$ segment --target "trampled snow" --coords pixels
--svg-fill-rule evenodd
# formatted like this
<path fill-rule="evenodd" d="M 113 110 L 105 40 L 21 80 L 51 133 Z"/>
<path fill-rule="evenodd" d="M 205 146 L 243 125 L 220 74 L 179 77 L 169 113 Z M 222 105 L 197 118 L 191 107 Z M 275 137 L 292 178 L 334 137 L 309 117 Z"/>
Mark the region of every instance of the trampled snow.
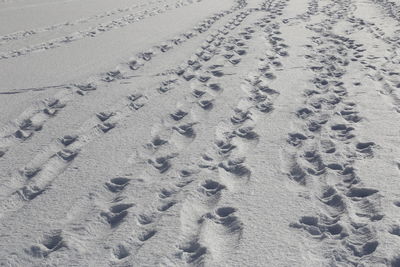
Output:
<path fill-rule="evenodd" d="M 400 2 L 386 0 L 0 0 L 0 265 L 5 266 L 289 266 L 400 266 Z"/>

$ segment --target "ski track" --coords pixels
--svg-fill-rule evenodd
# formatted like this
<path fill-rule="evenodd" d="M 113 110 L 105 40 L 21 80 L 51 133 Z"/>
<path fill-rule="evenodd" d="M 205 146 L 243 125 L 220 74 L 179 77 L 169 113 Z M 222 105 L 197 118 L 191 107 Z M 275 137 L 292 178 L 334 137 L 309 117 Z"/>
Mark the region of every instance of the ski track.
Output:
<path fill-rule="evenodd" d="M 90 77 L 84 81 L 40 88 L 27 88 L 1 94 L 14 94 L 58 88 L 66 89 L 51 97 L 37 102 L 2 128 L 0 136 L 0 161 L 8 156 L 8 151 L 32 141 L 34 135 L 40 135 L 47 122 L 55 119 L 70 104 L 83 98 L 90 98 L 93 92 L 118 84 L 130 84 L 137 73 L 152 63 L 154 58 L 177 52 L 184 43 L 194 38 L 204 40 L 183 63 L 155 74 L 157 85 L 151 88 L 133 88 L 128 95 L 101 107 L 77 128 L 68 130 L 32 156 L 22 169 L 12 170 L 3 181 L 0 199 L 0 221 L 7 221 L 47 196 L 57 181 L 91 145 L 131 125 L 145 121 L 149 113 L 156 118 L 148 128 L 152 131 L 136 142 L 135 161 L 130 167 L 139 169 L 123 175 L 119 173 L 106 177 L 87 194 L 73 197 L 76 204 L 66 211 L 66 219 L 49 229 L 34 233 L 36 242 L 18 249 L 18 265 L 63 266 L 70 260 L 76 266 L 226 266 L 233 251 L 240 249 L 243 233 L 252 225 L 246 225 L 242 217 L 243 211 L 234 206 L 236 199 L 231 199 L 237 191 L 252 182 L 252 170 L 246 156 L 257 146 L 260 136 L 268 133 L 255 131 L 261 118 L 273 114 L 275 101 L 280 95 L 280 88 L 271 88 L 270 84 L 285 67 L 281 59 L 290 58 L 291 40 L 282 38 L 282 31 L 294 25 L 302 25 L 309 36 L 303 45 L 307 65 L 303 70 L 313 74 L 308 89 L 301 93 L 303 105 L 292 109 L 294 119 L 281 146 L 285 158 L 283 174 L 299 196 L 310 201 L 314 214 L 304 213 L 297 221 L 289 222 L 285 227 L 320 246 L 322 266 L 400 266 L 400 253 L 397 248 L 385 245 L 386 239 L 394 240 L 392 244 L 399 244 L 400 228 L 397 217 L 388 211 L 400 207 L 400 198 L 393 200 L 379 188 L 371 185 L 360 166 L 380 157 L 381 145 L 361 132 L 368 120 L 353 93 L 367 82 L 379 89 L 376 99 L 385 103 L 395 118 L 400 112 L 399 37 L 371 21 L 376 17 L 358 17 L 356 0 L 311 0 L 294 16 L 286 16 L 286 10 L 293 0 L 266 0 L 256 7 L 249 7 L 245 0 L 236 0 L 230 9 L 208 16 L 189 31 L 150 48 L 121 63 L 113 70 Z M 0 55 L 0 60 L 53 48 L 135 22 L 137 15 L 129 14 L 94 28 L 77 32 L 76 38 L 58 38 L 45 43 Z M 0 36 L 0 45 L 24 39 L 37 34 L 95 21 L 105 17 L 135 10 L 137 5 L 65 23 Z M 399 5 L 387 0 L 374 0 L 365 4 L 377 7 L 393 21 L 399 21 Z M 169 3 L 164 8 L 155 7 L 145 11 L 140 19 L 168 11 Z M 168 108 L 152 111 L 153 107 L 170 98 Z M 97 259 L 90 259 L 88 248 L 100 251 Z M 189 0 L 176 2 L 176 8 L 196 2 Z M 364 43 L 361 37 L 374 39 L 374 44 Z M 144 4 L 149 6 L 168 2 L 159 1 Z M 256 49 L 258 42 L 264 42 L 261 49 Z M 154 247 L 160 247 L 154 256 Z"/>

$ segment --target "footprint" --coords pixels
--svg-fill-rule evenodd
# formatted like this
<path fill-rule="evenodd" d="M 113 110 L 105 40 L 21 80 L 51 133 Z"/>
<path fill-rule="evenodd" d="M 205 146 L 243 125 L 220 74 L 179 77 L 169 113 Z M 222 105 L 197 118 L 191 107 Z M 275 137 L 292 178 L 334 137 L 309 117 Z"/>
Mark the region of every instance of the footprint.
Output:
<path fill-rule="evenodd" d="M 161 189 L 159 194 L 158 195 L 161 199 L 165 199 L 171 197 L 175 192 L 173 190 L 169 190 L 169 189 L 164 188 L 162 189 Z"/>
<path fill-rule="evenodd" d="M 92 91 L 97 89 L 97 85 L 94 83 L 87 83 L 85 84 L 75 84 L 75 88 L 76 87 L 80 90 L 84 92 L 87 92 Z"/>
<path fill-rule="evenodd" d="M 335 145 L 336 144 L 329 140 L 322 140 L 321 143 L 321 147 L 323 152 L 326 153 L 331 154 L 335 152 L 336 150 Z"/>
<path fill-rule="evenodd" d="M 231 122 L 234 124 L 240 124 L 246 121 L 247 120 L 252 119 L 251 116 L 252 115 L 250 111 L 243 111 L 239 109 L 235 109 L 234 111 L 235 113 L 236 114 L 231 117 Z"/>
<path fill-rule="evenodd" d="M 172 49 L 172 46 L 170 44 L 164 43 L 162 44 L 161 44 L 159 48 L 162 53 L 163 51 L 163 53 L 168 51 L 168 50 Z"/>
<path fill-rule="evenodd" d="M 184 169 L 179 171 L 179 176 L 182 178 L 186 178 L 192 176 L 195 172 L 196 171 Z"/>
<path fill-rule="evenodd" d="M 338 193 L 333 187 L 329 186 L 330 187 L 325 188 L 321 197 L 321 201 L 325 204 L 336 209 L 336 212 L 340 213 L 344 211 L 345 207 L 344 200 L 343 202 L 343 197 L 340 195 Z"/>
<path fill-rule="evenodd" d="M 272 73 L 267 72 L 263 74 L 264 77 L 270 80 L 275 80 L 276 78 L 276 76 Z"/>
<path fill-rule="evenodd" d="M 220 224 L 226 227 L 227 231 L 231 233 L 241 231 L 243 228 L 243 226 L 239 219 L 235 214 L 237 210 L 235 208 L 231 207 L 221 207 L 217 209 L 216 209 L 213 214 L 206 214 L 205 217 L 212 220 L 214 222 L 218 224 Z"/>
<path fill-rule="evenodd" d="M 169 91 L 174 88 L 171 86 L 176 83 L 177 79 L 171 79 L 161 82 L 161 86 L 157 89 L 160 93 L 165 93 Z"/>
<path fill-rule="evenodd" d="M 46 257 L 53 252 L 58 250 L 66 246 L 61 235 L 61 231 L 55 231 L 55 232 L 45 235 L 39 244 L 31 246 L 29 250 L 27 249 L 24 251 L 34 257 L 41 258 Z"/>
<path fill-rule="evenodd" d="M 204 100 L 199 100 L 198 103 L 201 108 L 205 110 L 211 110 L 213 107 L 213 99 L 202 99 Z"/>
<path fill-rule="evenodd" d="M 112 112 L 99 112 L 101 113 L 97 113 L 96 116 L 97 116 L 99 120 L 103 122 L 107 120 L 112 116 L 115 114 Z"/>
<path fill-rule="evenodd" d="M 298 163 L 294 162 L 292 166 L 291 165 L 289 173 L 288 175 L 291 180 L 293 180 L 302 185 L 305 185 L 306 183 L 306 172 L 300 167 Z"/>
<path fill-rule="evenodd" d="M 300 218 L 298 223 L 292 223 L 288 226 L 295 228 L 302 228 L 309 232 L 311 235 L 315 236 L 319 236 L 322 234 L 319 228 L 319 220 L 317 217 L 311 216 L 304 216 Z"/>
<path fill-rule="evenodd" d="M 393 235 L 400 236 L 400 226 L 396 225 L 393 226 L 389 229 L 389 233 Z"/>
<path fill-rule="evenodd" d="M 148 163 L 152 165 L 155 168 L 161 173 L 165 173 L 166 171 L 170 169 L 171 166 L 170 159 L 176 156 L 165 156 L 163 157 L 158 157 L 153 160 L 151 159 L 148 160 Z"/>
<path fill-rule="evenodd" d="M 237 136 L 245 139 L 252 140 L 258 139 L 258 135 L 253 129 L 255 128 L 251 127 L 241 127 L 237 129 L 232 133 Z"/>
<path fill-rule="evenodd" d="M 246 50 L 242 49 L 237 49 L 233 51 L 240 56 L 242 56 L 246 54 L 248 52 Z"/>
<path fill-rule="evenodd" d="M 154 221 L 152 217 L 144 214 L 139 214 L 141 215 L 138 215 L 137 219 L 140 225 L 147 225 L 153 222 Z"/>
<path fill-rule="evenodd" d="M 257 89 L 261 91 L 270 95 L 276 94 L 280 94 L 275 90 L 270 88 L 266 83 L 262 82 L 261 82 L 259 83 L 258 83 L 256 87 L 257 87 Z"/>
<path fill-rule="evenodd" d="M 108 132 L 112 129 L 116 127 L 116 123 L 104 122 L 106 123 L 98 124 L 97 126 L 103 133 L 107 133 Z"/>
<path fill-rule="evenodd" d="M 26 131 L 40 131 L 42 128 L 42 126 L 35 123 L 30 119 L 26 119 L 22 121 L 19 126 L 20 129 Z"/>
<path fill-rule="evenodd" d="M 343 124 L 336 124 L 332 126 L 331 125 L 331 129 L 335 131 L 339 131 L 343 134 L 346 134 L 354 130 L 354 128 L 352 127 L 348 127 L 347 125 Z"/>
<path fill-rule="evenodd" d="M 78 154 L 78 152 L 76 151 L 71 150 L 67 149 L 60 150 L 62 151 L 57 152 L 57 156 L 58 156 L 62 159 L 67 162 L 72 161 Z"/>
<path fill-rule="evenodd" d="M 241 59 L 239 58 L 233 58 L 229 59 L 229 61 L 232 65 L 236 65 L 241 62 Z"/>
<path fill-rule="evenodd" d="M 377 241 L 370 241 L 360 245 L 357 244 L 357 245 L 350 243 L 346 243 L 347 247 L 351 250 L 356 257 L 361 257 L 372 254 L 377 248 L 379 244 L 379 242 Z"/>
<path fill-rule="evenodd" d="M 25 167 L 21 172 L 21 174 L 25 176 L 26 178 L 30 179 L 37 175 L 41 170 L 41 167 Z"/>
<path fill-rule="evenodd" d="M 217 148 L 219 154 L 221 155 L 225 155 L 229 153 L 234 149 L 236 148 L 236 146 L 231 144 L 229 141 L 228 141 L 219 140 L 215 142 L 215 144 Z"/>
<path fill-rule="evenodd" d="M 154 51 L 150 50 L 151 51 L 143 52 L 138 54 L 137 57 L 142 59 L 146 61 L 150 61 L 155 54 Z"/>
<path fill-rule="evenodd" d="M 158 207 L 157 210 L 161 212 L 167 211 L 169 209 L 177 203 L 175 201 L 171 201 L 166 203 L 165 203 Z"/>
<path fill-rule="evenodd" d="M 264 103 L 258 103 L 256 106 L 256 107 L 260 112 L 267 113 L 271 112 L 273 110 L 273 106 L 272 103 L 266 102 L 262 102 Z"/>
<path fill-rule="evenodd" d="M 192 80 L 195 76 L 194 72 L 189 69 L 185 71 L 182 75 L 183 78 L 187 81 L 188 81 Z"/>
<path fill-rule="evenodd" d="M 340 224 L 335 221 L 328 222 L 328 221 L 324 223 L 320 221 L 318 217 L 312 216 L 304 216 L 300 218 L 298 223 L 292 223 L 288 226 L 295 228 L 300 228 L 305 230 L 313 236 L 320 238 L 324 238 L 328 236 L 337 236 L 337 238 L 342 239 L 348 235 Z"/>
<path fill-rule="evenodd" d="M 344 111 L 340 111 L 340 113 L 344 119 L 350 122 L 352 122 L 356 123 L 360 121 L 361 121 L 362 118 L 357 115 L 358 112 L 349 110 L 342 110 Z"/>
<path fill-rule="evenodd" d="M 289 137 L 287 141 L 288 143 L 293 145 L 294 146 L 300 146 L 298 145 L 302 144 L 302 141 L 309 139 L 306 136 L 300 133 L 289 133 Z"/>
<path fill-rule="evenodd" d="M 335 163 L 328 163 L 330 164 L 326 164 L 326 167 L 332 170 L 341 171 L 343 170 L 343 166 L 341 164 Z"/>
<path fill-rule="evenodd" d="M 110 192 L 116 193 L 122 191 L 129 183 L 130 179 L 123 177 L 115 177 L 117 178 L 112 178 L 110 181 L 105 183 L 105 185 Z"/>
<path fill-rule="evenodd" d="M 235 55 L 233 53 L 229 52 L 226 53 L 222 55 L 227 59 L 229 59 L 233 57 Z"/>
<path fill-rule="evenodd" d="M 25 200 L 32 200 L 43 193 L 45 190 L 45 189 L 35 186 L 24 186 L 24 187 L 16 192 Z"/>
<path fill-rule="evenodd" d="M 130 203 L 120 203 L 122 204 L 117 204 L 111 207 L 110 206 L 110 211 L 115 214 L 119 213 L 130 208 L 134 206 L 134 204 Z"/>
<path fill-rule="evenodd" d="M 349 197 L 362 198 L 368 197 L 380 191 L 377 191 L 379 190 L 368 188 L 364 188 L 352 187 L 347 193 L 346 195 Z"/>
<path fill-rule="evenodd" d="M 400 256 L 398 256 L 394 258 L 391 260 L 391 267 L 400 267 Z"/>
<path fill-rule="evenodd" d="M 206 180 L 201 184 L 201 188 L 198 190 L 201 192 L 207 195 L 207 196 L 211 196 L 216 194 L 220 192 L 221 190 L 225 189 L 225 186 L 213 180 L 212 180 L 208 179 L 210 180 Z"/>
<path fill-rule="evenodd" d="M 178 121 L 184 118 L 188 113 L 180 109 L 179 109 L 173 113 L 170 114 L 171 117 L 176 121 Z"/>
<path fill-rule="evenodd" d="M 156 230 L 145 230 L 145 231 L 139 234 L 138 239 L 143 242 L 148 240 L 154 236 L 157 232 Z"/>
<path fill-rule="evenodd" d="M 196 97 L 197 98 L 199 98 L 203 96 L 206 92 L 202 90 L 195 89 L 192 91 L 192 95 Z"/>
<path fill-rule="evenodd" d="M 245 176 L 250 176 L 251 172 L 244 164 L 244 158 L 239 158 L 235 159 L 230 159 L 222 162 L 218 164 L 218 166 L 228 172 L 240 177 Z"/>
<path fill-rule="evenodd" d="M 111 207 L 109 212 L 101 212 L 101 216 L 106 218 L 107 221 L 111 227 L 112 228 L 114 228 L 121 224 L 126 216 L 128 215 L 128 209 L 132 207 L 134 205 L 132 204 L 118 204 L 116 205 Z"/>
<path fill-rule="evenodd" d="M 202 83 L 205 83 L 212 77 L 205 74 L 200 74 L 202 75 L 198 75 L 197 79 Z"/>
<path fill-rule="evenodd" d="M 307 108 L 302 108 L 296 111 L 296 115 L 300 118 L 305 119 L 314 113 L 313 112 L 313 111 Z"/>
<path fill-rule="evenodd" d="M 168 141 L 163 139 L 158 136 L 155 136 L 152 140 L 151 142 L 146 145 L 147 147 L 147 148 L 156 150 L 157 149 L 161 146 L 168 143 Z"/>
<path fill-rule="evenodd" d="M 356 144 L 356 147 L 359 152 L 364 153 L 371 153 L 372 151 L 372 147 L 376 144 L 373 142 L 360 142 Z"/>
<path fill-rule="evenodd" d="M 130 252 L 128 250 L 124 245 L 120 244 L 113 249 L 113 254 L 114 256 L 117 260 L 121 260 L 129 256 L 130 256 Z"/>
<path fill-rule="evenodd" d="M 208 87 L 212 90 L 218 92 L 222 90 L 221 86 L 217 83 L 210 83 L 212 84 L 208 84 Z"/>
<path fill-rule="evenodd" d="M 305 151 L 304 155 L 303 155 L 306 160 L 313 165 L 314 168 L 309 167 L 307 168 L 307 172 L 313 175 L 320 175 L 324 173 L 325 173 L 326 167 L 325 169 L 326 166 L 323 161 L 320 155 L 315 151 L 311 150 L 312 151 Z"/>
<path fill-rule="evenodd" d="M 57 250 L 64 246 L 63 237 L 62 239 L 61 231 L 55 231 L 55 232 L 48 235 L 45 235 L 42 241 L 42 243 L 48 250 L 52 251 L 52 252 Z"/>
<path fill-rule="evenodd" d="M 253 102 L 258 103 L 265 101 L 269 98 L 264 94 L 260 92 L 254 92 L 250 95 L 248 99 Z"/>
<path fill-rule="evenodd" d="M 75 142 L 78 138 L 78 136 L 76 135 L 66 135 L 61 138 L 60 137 L 60 142 L 65 146 L 67 146 Z"/>
<path fill-rule="evenodd" d="M 187 123 L 176 127 L 175 125 L 172 129 L 176 130 L 178 133 L 186 137 L 191 138 L 195 136 L 195 131 L 194 133 L 193 125 L 195 125 L 195 123 Z"/>
<path fill-rule="evenodd" d="M 131 59 L 128 64 L 130 69 L 132 70 L 136 70 L 143 66 L 144 65 L 143 60 L 135 58 L 133 59 Z"/>
<path fill-rule="evenodd" d="M 136 94 L 132 94 L 127 97 L 131 102 L 134 102 L 143 97 L 143 94 L 139 93 L 134 93 Z"/>
<path fill-rule="evenodd" d="M 65 104 L 61 103 L 59 99 L 54 99 L 50 98 L 52 99 L 46 99 L 44 102 L 47 107 L 43 110 L 44 113 L 50 116 L 55 116 L 58 111 L 66 106 Z"/>
<path fill-rule="evenodd" d="M 198 240 L 193 240 L 180 247 L 181 252 L 177 253 L 177 255 L 180 259 L 184 260 L 188 263 L 194 263 L 199 264 L 200 267 L 204 264 L 200 264 L 200 263 L 207 252 L 207 248 L 201 245 Z"/>

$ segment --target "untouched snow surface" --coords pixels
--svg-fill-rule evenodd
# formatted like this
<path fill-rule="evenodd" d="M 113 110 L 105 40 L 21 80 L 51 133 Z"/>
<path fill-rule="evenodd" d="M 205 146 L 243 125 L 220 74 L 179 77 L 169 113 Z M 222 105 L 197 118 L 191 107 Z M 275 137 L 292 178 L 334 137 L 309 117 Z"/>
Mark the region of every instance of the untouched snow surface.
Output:
<path fill-rule="evenodd" d="M 400 266 L 400 2 L 385 0 L 49 0 L 0 0 L 0 265 L 5 266 L 350 266 Z"/>

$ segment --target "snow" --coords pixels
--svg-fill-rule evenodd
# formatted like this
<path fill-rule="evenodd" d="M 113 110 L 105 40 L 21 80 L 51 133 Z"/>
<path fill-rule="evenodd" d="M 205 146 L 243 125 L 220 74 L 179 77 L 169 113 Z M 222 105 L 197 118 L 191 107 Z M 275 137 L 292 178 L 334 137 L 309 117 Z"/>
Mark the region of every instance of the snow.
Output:
<path fill-rule="evenodd" d="M 7 266 L 400 266 L 400 198 L 398 181 L 400 173 L 400 100 L 399 39 L 400 3 L 386 0 L 157 0 L 82 0 L 0 0 L 0 264 Z"/>

